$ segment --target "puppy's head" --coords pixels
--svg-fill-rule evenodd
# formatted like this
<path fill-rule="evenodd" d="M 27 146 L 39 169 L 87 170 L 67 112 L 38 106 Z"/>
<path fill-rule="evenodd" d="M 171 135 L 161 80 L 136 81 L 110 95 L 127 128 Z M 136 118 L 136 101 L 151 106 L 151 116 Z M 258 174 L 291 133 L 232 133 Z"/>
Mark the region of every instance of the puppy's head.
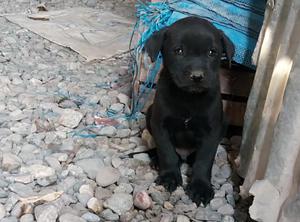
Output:
<path fill-rule="evenodd" d="M 159 53 L 162 52 L 164 67 L 168 71 L 177 87 L 185 91 L 193 93 L 199 93 L 217 87 L 219 83 L 218 73 L 221 57 L 224 52 L 227 57 L 228 61 L 231 62 L 234 52 L 234 46 L 224 33 L 216 28 L 209 22 L 203 19 L 195 17 L 189 17 L 178 21 L 166 28 L 154 33 L 148 40 L 145 45 L 145 49 L 153 62 L 155 61 Z"/>

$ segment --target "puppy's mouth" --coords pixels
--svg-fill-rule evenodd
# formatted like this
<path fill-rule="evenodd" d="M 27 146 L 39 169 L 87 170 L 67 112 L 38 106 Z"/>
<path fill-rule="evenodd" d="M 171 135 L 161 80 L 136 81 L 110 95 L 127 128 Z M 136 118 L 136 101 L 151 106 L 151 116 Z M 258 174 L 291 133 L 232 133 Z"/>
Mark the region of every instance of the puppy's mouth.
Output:
<path fill-rule="evenodd" d="M 193 86 L 188 86 L 180 87 L 182 90 L 193 94 L 197 94 L 202 93 L 208 90 L 208 87 L 201 85 L 202 86 L 196 85 L 191 85 Z"/>

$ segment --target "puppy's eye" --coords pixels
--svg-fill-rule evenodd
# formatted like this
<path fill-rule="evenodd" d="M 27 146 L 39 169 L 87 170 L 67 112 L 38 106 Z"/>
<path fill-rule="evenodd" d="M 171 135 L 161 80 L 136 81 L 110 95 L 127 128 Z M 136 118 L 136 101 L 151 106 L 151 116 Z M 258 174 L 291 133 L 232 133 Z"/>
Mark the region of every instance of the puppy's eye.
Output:
<path fill-rule="evenodd" d="M 181 48 L 176 48 L 174 51 L 176 55 L 181 55 L 179 56 L 183 55 L 183 49 Z"/>
<path fill-rule="evenodd" d="M 214 49 L 210 49 L 208 52 L 208 56 L 213 57 L 217 55 L 217 50 L 213 48 Z"/>

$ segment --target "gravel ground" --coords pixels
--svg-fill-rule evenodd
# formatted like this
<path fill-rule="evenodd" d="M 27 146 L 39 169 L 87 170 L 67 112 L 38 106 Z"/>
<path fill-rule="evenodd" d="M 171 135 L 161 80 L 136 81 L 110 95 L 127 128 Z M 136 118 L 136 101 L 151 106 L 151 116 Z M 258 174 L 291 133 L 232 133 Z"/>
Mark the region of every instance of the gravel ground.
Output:
<path fill-rule="evenodd" d="M 130 159 L 121 157 L 130 152 L 145 150 L 145 144 L 141 138 L 141 131 L 145 126 L 144 114 L 139 114 L 137 119 L 129 121 L 124 114 L 129 113 L 130 93 L 130 60 L 128 55 L 99 63 L 85 64 L 84 59 L 74 52 L 54 44 L 30 32 L 10 23 L 0 16 L 0 164 L 0 222 L 29 222 L 33 221 L 46 222 L 58 221 L 62 222 L 133 221 L 159 221 L 163 222 L 214 221 L 232 222 L 234 212 L 235 202 L 238 198 L 231 181 L 231 170 L 224 147 L 219 146 L 213 170 L 212 182 L 215 190 L 215 197 L 207 207 L 197 207 L 187 196 L 182 188 L 178 188 L 174 193 L 170 194 L 154 183 L 157 172 L 151 168 L 147 154 L 139 154 Z M 59 9 L 82 5 L 101 9 L 109 9 L 127 16 L 133 16 L 132 2 L 85 0 L 81 1 L 69 0 L 53 0 L 47 2 L 48 7 Z M 0 2 L 0 13 L 24 12 L 34 8 L 40 2 L 24 0 Z M 181 168 L 185 182 L 189 171 L 188 166 L 184 164 Z M 113 121 L 108 118 L 108 113 L 116 115 Z M 239 139 L 234 139 L 233 143 L 238 147 Z M 95 128 L 87 128 L 94 123 L 99 125 Z"/>

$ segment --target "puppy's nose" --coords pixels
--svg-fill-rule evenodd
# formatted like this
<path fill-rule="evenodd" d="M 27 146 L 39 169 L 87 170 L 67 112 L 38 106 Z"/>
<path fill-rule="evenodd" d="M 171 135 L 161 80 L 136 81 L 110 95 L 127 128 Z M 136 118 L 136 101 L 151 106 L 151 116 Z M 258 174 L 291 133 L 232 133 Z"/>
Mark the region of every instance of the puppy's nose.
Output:
<path fill-rule="evenodd" d="M 202 81 L 204 77 L 204 72 L 202 71 L 196 71 L 192 72 L 190 76 L 191 80 L 195 81 L 196 82 Z"/>

